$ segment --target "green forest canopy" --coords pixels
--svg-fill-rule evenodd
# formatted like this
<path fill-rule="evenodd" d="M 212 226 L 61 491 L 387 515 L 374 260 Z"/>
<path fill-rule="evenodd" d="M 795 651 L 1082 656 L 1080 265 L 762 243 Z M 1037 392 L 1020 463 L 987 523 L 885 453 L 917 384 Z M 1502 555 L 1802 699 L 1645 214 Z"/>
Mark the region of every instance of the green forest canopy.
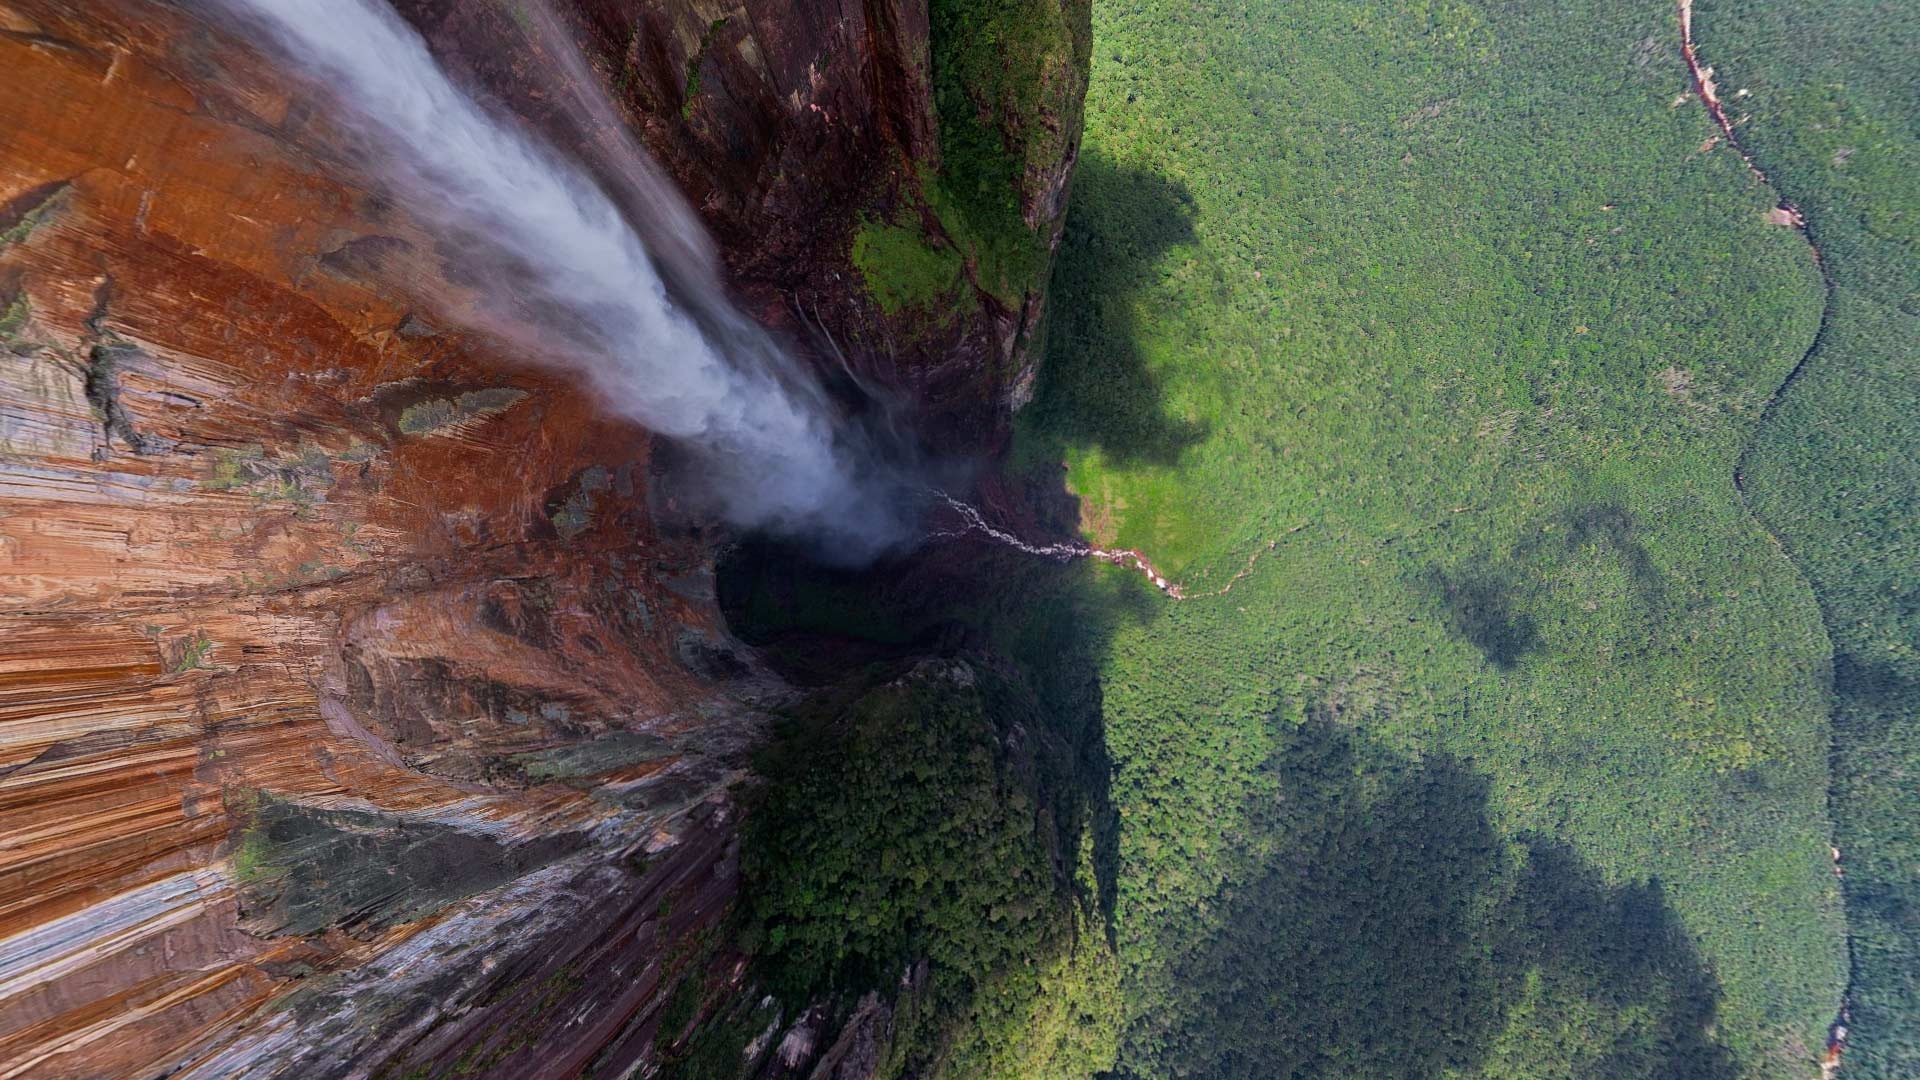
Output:
<path fill-rule="evenodd" d="M 983 546 L 971 570 L 924 568 L 906 582 L 753 568 L 735 588 L 736 626 L 780 653 L 800 630 L 895 652 L 960 641 L 1005 692 L 863 691 L 806 730 L 766 796 L 822 831 L 761 831 L 749 935 L 767 979 L 793 996 L 884 988 L 920 958 L 946 956 L 910 995 L 890 1067 L 953 1076 L 1808 1077 L 1848 980 L 1845 921 L 1826 846 L 1835 826 L 1848 852 L 1860 957 L 1856 1070 L 1911 1076 L 1912 986 L 1911 805 L 1892 783 L 1912 755 L 1911 537 L 1912 296 L 1911 157 L 1894 82 L 1914 47 L 1872 22 L 1869 3 L 1792 16 L 1771 0 L 1702 2 L 1702 51 L 1755 90 L 1743 136 L 1810 217 L 1836 301 L 1802 234 L 1767 220 L 1779 194 L 1755 182 L 1691 95 L 1669 3 L 1110 2 L 1096 5 L 1085 140 L 1050 299 L 1050 340 L 1037 398 L 1020 417 L 1010 470 L 1036 491 L 1066 478 L 1090 538 L 1144 550 L 1195 598 L 1173 604 L 1119 569 L 1038 566 Z M 1829 821 L 1827 760 L 1837 688 L 1839 776 Z M 1849 54 L 1862 59 L 1840 105 L 1822 98 Z M 929 897 L 877 900 L 868 866 L 896 885 Z M 1004 752 L 1015 730 L 1050 748 L 1029 758 Z M 953 863 L 998 869 L 948 881 Z"/>

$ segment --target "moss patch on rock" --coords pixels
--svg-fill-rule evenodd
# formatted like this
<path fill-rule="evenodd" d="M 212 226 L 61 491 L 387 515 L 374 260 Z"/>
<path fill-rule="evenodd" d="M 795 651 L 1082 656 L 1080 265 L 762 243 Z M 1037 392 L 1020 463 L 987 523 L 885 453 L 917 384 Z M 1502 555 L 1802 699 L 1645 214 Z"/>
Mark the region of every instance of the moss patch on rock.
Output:
<path fill-rule="evenodd" d="M 622 731 L 588 742 L 518 755 L 513 758 L 533 780 L 561 780 L 600 774 L 670 756 L 673 751 L 666 740 L 657 735 Z"/>
<path fill-rule="evenodd" d="M 507 410 L 527 396 L 525 391 L 503 387 L 470 391 L 451 398 L 431 398 L 407 407 L 399 415 L 397 425 L 402 434 L 425 435 L 443 431 L 468 420 L 497 414 Z"/>
<path fill-rule="evenodd" d="M 260 795 L 237 841 L 232 865 L 248 919 L 275 934 L 313 934 L 335 927 L 378 929 L 427 916 L 460 899 L 504 883 L 581 847 L 580 834 L 561 834 L 512 845 L 448 825 L 362 811 L 318 809 Z"/>
<path fill-rule="evenodd" d="M 1045 276 L 1051 237 L 1030 207 L 1060 162 L 1069 160 L 1078 134 L 1091 50 L 1090 6 L 1083 0 L 934 0 L 930 7 L 933 85 L 942 159 L 940 171 L 925 187 L 944 227 L 974 263 L 978 285 L 1013 307 Z"/>
<path fill-rule="evenodd" d="M 865 221 L 854 236 L 851 257 L 868 289 L 885 313 L 893 315 L 909 309 L 926 309 L 951 299 L 962 283 L 963 265 L 959 252 L 949 247 L 930 246 L 918 228 Z"/>

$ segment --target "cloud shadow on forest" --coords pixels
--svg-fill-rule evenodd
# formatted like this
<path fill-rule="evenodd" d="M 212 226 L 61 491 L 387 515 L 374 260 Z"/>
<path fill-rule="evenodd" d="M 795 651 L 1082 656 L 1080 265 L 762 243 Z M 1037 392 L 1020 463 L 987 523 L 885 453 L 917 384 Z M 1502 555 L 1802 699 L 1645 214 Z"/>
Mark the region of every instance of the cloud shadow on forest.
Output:
<path fill-rule="evenodd" d="M 1539 625 L 1532 609 L 1549 607 L 1552 575 L 1588 547 L 1617 562 L 1627 581 L 1634 608 L 1650 628 L 1667 613 L 1666 581 L 1640 536 L 1638 520 L 1623 505 L 1605 500 L 1574 504 L 1536 522 L 1503 556 L 1472 559 L 1457 568 L 1428 567 L 1421 586 L 1437 600 L 1453 633 L 1477 648 L 1493 666 L 1503 670 L 1513 669 L 1543 645 Z"/>
<path fill-rule="evenodd" d="M 1312 719 L 1283 736 L 1283 749 L 1270 760 L 1276 795 L 1250 810 L 1272 853 L 1226 896 L 1220 928 L 1170 939 L 1173 1009 L 1128 1038 L 1134 1072 L 1216 1077 L 1433 1077 L 1485 1063 L 1515 1008 L 1526 1008 L 1529 1027 L 1552 1044 L 1521 1044 L 1505 1052 L 1554 1055 L 1553 1065 L 1585 1080 L 1645 1077 L 1732 1078 L 1733 1059 L 1711 1036 L 1719 991 L 1656 881 L 1614 887 L 1564 843 L 1530 834 L 1505 843 L 1488 820 L 1488 781 L 1445 755 L 1415 759 L 1372 748 L 1327 719 Z"/>

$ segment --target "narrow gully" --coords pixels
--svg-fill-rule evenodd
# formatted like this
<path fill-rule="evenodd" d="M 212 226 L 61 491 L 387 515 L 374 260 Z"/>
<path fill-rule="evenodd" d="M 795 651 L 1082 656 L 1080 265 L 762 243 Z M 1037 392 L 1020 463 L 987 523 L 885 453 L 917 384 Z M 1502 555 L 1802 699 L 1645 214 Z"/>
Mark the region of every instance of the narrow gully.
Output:
<path fill-rule="evenodd" d="M 1713 68 L 1700 63 L 1693 32 L 1692 0 L 1677 0 L 1682 53 L 1689 70 L 1692 88 L 1730 147 L 1740 158 L 1752 176 L 1780 196 L 1776 206 L 1780 222 L 1794 228 L 1805 239 L 1821 276 L 1824 296 L 1820 322 L 1813 339 L 1789 373 L 1770 394 L 1755 425 L 1756 433 L 1771 420 L 1786 392 L 1797 382 L 1825 340 L 1834 306 L 1835 285 L 1817 238 L 1799 207 L 1783 193 L 1740 142 L 1713 80 Z M 1852 991 L 1858 960 L 1850 929 L 1843 926 L 1848 960 L 1848 981 L 1829 1029 L 1821 1065 L 1822 1080 L 1833 1080 L 1838 1075 L 1848 1039 Z M 1737 458 L 1732 476 L 1736 493 L 1746 510 L 1808 582 L 1810 591 L 1813 585 L 1783 539 L 1771 529 L 1749 500 L 1745 465 L 1752 445 L 1750 441 Z M 1830 844 L 1833 871 L 1841 893 L 1843 920 L 1848 917 L 1849 908 L 1842 853 L 1837 844 Z M 1830 724 L 1829 747 L 1830 772 L 1835 757 Z M 1829 823 L 1834 822 L 1829 785 Z"/>

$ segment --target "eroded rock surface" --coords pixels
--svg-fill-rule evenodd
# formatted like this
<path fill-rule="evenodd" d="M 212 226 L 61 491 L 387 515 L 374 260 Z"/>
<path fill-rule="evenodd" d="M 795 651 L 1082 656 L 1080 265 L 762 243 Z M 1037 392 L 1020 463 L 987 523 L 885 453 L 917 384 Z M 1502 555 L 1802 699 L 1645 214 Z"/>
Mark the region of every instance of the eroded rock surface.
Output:
<path fill-rule="evenodd" d="M 740 980 L 738 960 L 697 946 L 728 909 L 738 875 L 733 785 L 781 687 L 727 631 L 712 598 L 712 535 L 657 518 L 659 448 L 647 432 L 602 418 L 583 392 L 435 319 L 419 297 L 455 287 L 433 241 L 399 207 L 334 170 L 324 106 L 179 6 L 142 0 L 0 2 L 0 1077 L 269 1076 L 624 1073 L 656 1053 L 667 995 L 693 964 Z M 946 449 L 993 443 L 1025 371 L 1044 278 L 981 280 L 980 260 L 963 251 L 961 284 L 924 304 L 884 305 L 854 262 L 854 236 L 877 221 L 956 248 L 928 191 L 941 156 L 923 3 L 804 5 L 576 1 L 559 12 L 621 109 L 701 209 L 755 314 L 905 395 Z M 594 137 L 592 117 L 561 124 L 532 54 L 498 47 L 517 5 L 410 0 L 400 6 L 452 64 L 545 127 Z M 981 103 L 1023 168 L 1014 197 L 1042 252 L 1056 237 L 1076 140 L 1085 55 L 1023 130 Z M 867 1036 L 821 1034 L 844 1074 Z"/>

